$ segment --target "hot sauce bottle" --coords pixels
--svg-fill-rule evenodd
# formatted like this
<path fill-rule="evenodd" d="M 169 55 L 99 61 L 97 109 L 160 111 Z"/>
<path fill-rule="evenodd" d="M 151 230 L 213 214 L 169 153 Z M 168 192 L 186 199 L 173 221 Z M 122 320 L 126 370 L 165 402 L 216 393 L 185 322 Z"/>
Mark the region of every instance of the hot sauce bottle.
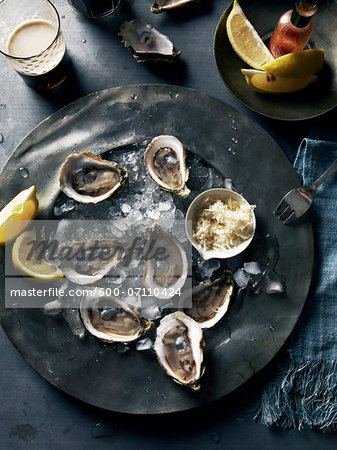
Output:
<path fill-rule="evenodd" d="M 311 19 L 317 10 L 317 1 L 298 1 L 295 5 L 294 9 L 286 12 L 281 16 L 270 39 L 268 47 L 272 55 L 276 58 L 286 54 L 298 51 L 303 50 L 312 35 L 313 29 L 313 24 Z"/>

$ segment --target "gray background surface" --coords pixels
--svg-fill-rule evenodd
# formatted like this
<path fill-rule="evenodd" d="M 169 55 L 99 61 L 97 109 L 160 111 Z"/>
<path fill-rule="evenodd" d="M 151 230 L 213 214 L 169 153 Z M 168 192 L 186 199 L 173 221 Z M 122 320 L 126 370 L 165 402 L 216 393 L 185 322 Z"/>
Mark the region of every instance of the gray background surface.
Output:
<path fill-rule="evenodd" d="M 4 136 L 0 145 L 1 165 L 3 165 L 19 143 L 40 121 L 70 102 L 89 93 L 115 86 L 144 83 L 175 84 L 201 90 L 226 102 L 245 113 L 265 128 L 274 137 L 292 162 L 301 138 L 312 134 L 324 138 L 333 136 L 336 118 L 336 109 L 321 117 L 301 123 L 287 123 L 265 118 L 250 111 L 236 100 L 224 86 L 217 71 L 213 55 L 213 37 L 218 20 L 230 2 L 226 0 L 204 0 L 195 8 L 175 13 L 155 16 L 149 12 L 151 0 L 124 1 L 124 8 L 116 15 L 103 22 L 91 22 L 76 15 L 65 0 L 54 0 L 61 17 L 62 26 L 73 66 L 73 73 L 64 85 L 48 93 L 37 92 L 28 87 L 5 61 L 2 56 L 0 68 L 0 133 Z M 336 436 L 307 431 L 302 432 L 280 431 L 255 423 L 252 418 L 263 388 L 277 366 L 280 356 L 249 382 L 229 396 L 211 405 L 188 412 L 159 417 L 149 416 L 141 417 L 110 413 L 91 407 L 69 397 L 48 384 L 25 363 L 1 330 L 0 339 L 2 357 L 0 372 L 0 449 L 35 449 L 96 449 L 113 448 L 120 449 L 171 448 L 284 449 L 328 449 L 336 447 Z M 134 17 L 141 18 L 153 24 L 174 41 L 175 46 L 183 51 L 178 66 L 149 66 L 137 64 L 129 52 L 124 48 L 116 34 L 125 17 L 129 19 Z M 94 438 L 98 423 L 102 423 L 108 437 Z"/>

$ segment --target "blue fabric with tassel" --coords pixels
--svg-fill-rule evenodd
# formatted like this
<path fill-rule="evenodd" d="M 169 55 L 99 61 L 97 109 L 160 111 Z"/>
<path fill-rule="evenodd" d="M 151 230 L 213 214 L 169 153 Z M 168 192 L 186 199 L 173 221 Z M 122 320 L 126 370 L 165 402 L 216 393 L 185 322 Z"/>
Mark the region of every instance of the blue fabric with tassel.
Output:
<path fill-rule="evenodd" d="M 263 394 L 260 413 L 262 423 L 295 429 L 306 427 L 328 431 L 337 430 L 337 172 L 314 191 L 313 201 L 310 211 L 314 235 L 314 266 L 310 289 L 301 315 L 291 336 L 290 344 L 291 349 L 287 366 L 273 383 L 269 384 Z M 304 138 L 300 146 L 295 160 L 294 167 L 304 187 L 309 187 L 332 163 L 337 157 L 337 143 Z"/>

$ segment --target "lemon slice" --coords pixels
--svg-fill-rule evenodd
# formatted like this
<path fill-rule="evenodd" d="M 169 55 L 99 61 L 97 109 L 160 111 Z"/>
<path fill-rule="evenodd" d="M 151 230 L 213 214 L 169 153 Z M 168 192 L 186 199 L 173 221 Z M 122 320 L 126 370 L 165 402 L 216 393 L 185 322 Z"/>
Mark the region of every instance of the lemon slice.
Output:
<path fill-rule="evenodd" d="M 296 77 L 297 78 L 303 78 L 314 74 L 321 70 L 324 64 L 324 49 L 308 49 L 310 50 L 305 50 L 287 54 L 275 59 L 264 66 L 263 70 L 277 76 L 288 78 Z"/>
<path fill-rule="evenodd" d="M 3 208 L 0 212 L 0 245 L 3 245 L 18 236 L 28 224 L 30 220 L 34 219 L 37 213 L 39 204 L 36 195 L 36 186 L 32 186 L 29 188 L 22 191 Z"/>
<path fill-rule="evenodd" d="M 32 251 L 33 246 L 31 242 L 36 240 L 36 235 L 35 230 L 28 230 L 21 234 L 16 240 L 13 246 L 12 253 L 12 259 L 14 267 L 20 272 L 27 276 L 45 280 L 50 280 L 64 277 L 63 273 L 56 267 L 46 261 L 43 257 L 39 258 L 38 252 Z"/>
<path fill-rule="evenodd" d="M 275 60 L 252 25 L 248 20 L 237 1 L 235 0 L 233 6 L 232 10 L 228 17 L 226 24 L 226 27 L 229 40 L 234 50 L 242 60 L 255 69 L 261 69 L 265 65 Z"/>
<path fill-rule="evenodd" d="M 288 78 L 278 77 L 269 73 L 262 71 L 251 69 L 241 69 L 241 71 L 245 77 L 247 84 L 255 90 L 262 93 L 288 93 L 297 91 L 302 89 L 315 80 L 316 77 L 312 76 L 301 78 Z"/>

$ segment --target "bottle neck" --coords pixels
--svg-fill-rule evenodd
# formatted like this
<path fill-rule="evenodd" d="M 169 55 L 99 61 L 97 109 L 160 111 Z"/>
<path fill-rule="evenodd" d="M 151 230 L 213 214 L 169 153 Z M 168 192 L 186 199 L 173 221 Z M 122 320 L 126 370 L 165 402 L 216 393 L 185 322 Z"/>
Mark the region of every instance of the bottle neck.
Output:
<path fill-rule="evenodd" d="M 309 1 L 304 0 L 296 2 L 296 7 L 292 10 L 291 18 L 291 22 L 295 27 L 302 28 L 306 27 L 310 23 L 312 16 L 316 13 L 317 9 L 317 1 Z"/>

